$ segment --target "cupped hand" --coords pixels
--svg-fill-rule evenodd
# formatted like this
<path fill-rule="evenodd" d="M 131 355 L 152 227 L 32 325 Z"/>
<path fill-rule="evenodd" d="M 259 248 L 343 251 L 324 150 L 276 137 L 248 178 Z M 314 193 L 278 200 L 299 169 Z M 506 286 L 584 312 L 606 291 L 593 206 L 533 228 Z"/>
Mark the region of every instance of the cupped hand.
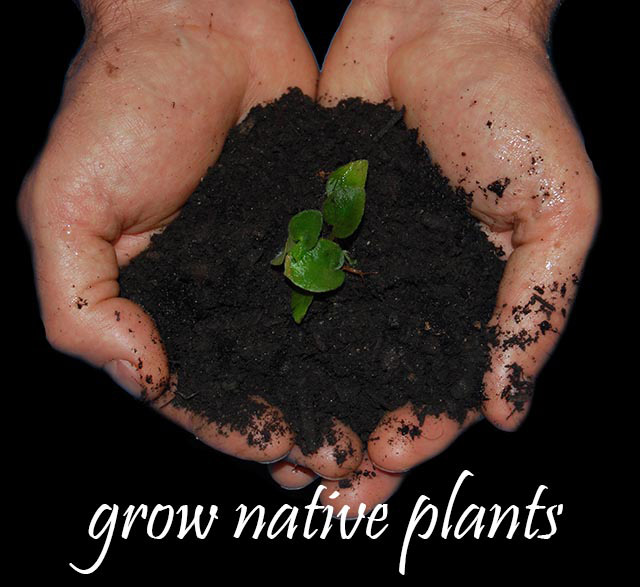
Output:
<path fill-rule="evenodd" d="M 278 97 L 293 85 L 314 97 L 316 88 L 318 69 L 288 1 L 155 0 L 128 4 L 85 0 L 81 3 L 87 29 L 85 43 L 68 71 L 62 101 L 44 149 L 25 180 L 19 199 L 19 214 L 32 246 L 37 287 L 47 338 L 55 348 L 106 369 L 119 384 L 136 396 L 142 397 L 211 446 L 236 456 L 265 462 L 279 459 L 293 448 L 293 438 L 285 424 L 268 441 L 248 444 L 246 434 L 225 430 L 192 413 L 175 407 L 170 401 L 173 390 L 166 391 L 171 377 L 162 343 L 152 320 L 137 305 L 119 296 L 118 269 L 147 246 L 151 236 L 172 221 L 209 166 L 217 159 L 228 131 L 252 106 Z M 330 475 L 335 474 L 330 453 L 307 457 L 311 466 Z M 264 421 L 282 418 L 277 409 L 269 406 L 248 432 L 257 439 Z"/>
<path fill-rule="evenodd" d="M 386 415 L 372 435 L 364 462 L 341 497 L 342 504 L 367 503 L 370 507 L 385 499 L 400 485 L 400 473 L 441 452 L 466 428 L 483 416 L 500 429 L 513 430 L 523 421 L 530 403 L 534 380 L 553 348 L 565 324 L 579 276 L 598 221 L 598 182 L 570 111 L 550 65 L 546 50 L 546 36 L 555 2 L 549 0 L 501 1 L 496 2 L 419 0 L 354 0 L 330 48 L 317 89 L 320 102 L 332 106 L 345 97 L 359 96 L 374 103 L 390 100 L 397 109 L 404 106 L 407 125 L 415 128 L 448 179 L 473 195 L 470 212 L 480 221 L 489 238 L 505 251 L 507 262 L 491 324 L 496 327 L 498 341 L 491 351 L 491 364 L 484 381 L 483 413 L 471 413 L 462 425 L 444 416 L 426 418 L 417 437 L 399 435 L 399 422 L 419 424 L 409 405 Z M 290 483 L 305 480 L 283 464 L 274 476 Z"/>

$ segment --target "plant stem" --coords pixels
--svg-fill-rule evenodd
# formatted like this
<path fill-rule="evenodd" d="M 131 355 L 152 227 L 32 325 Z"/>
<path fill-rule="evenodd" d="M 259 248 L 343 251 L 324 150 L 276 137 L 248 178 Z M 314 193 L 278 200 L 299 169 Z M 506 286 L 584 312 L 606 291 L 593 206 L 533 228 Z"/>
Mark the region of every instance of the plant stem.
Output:
<path fill-rule="evenodd" d="M 351 265 L 343 265 L 342 269 L 343 271 L 357 275 L 363 278 L 367 275 L 375 275 L 379 273 L 377 272 L 365 272 L 350 266 Z"/>

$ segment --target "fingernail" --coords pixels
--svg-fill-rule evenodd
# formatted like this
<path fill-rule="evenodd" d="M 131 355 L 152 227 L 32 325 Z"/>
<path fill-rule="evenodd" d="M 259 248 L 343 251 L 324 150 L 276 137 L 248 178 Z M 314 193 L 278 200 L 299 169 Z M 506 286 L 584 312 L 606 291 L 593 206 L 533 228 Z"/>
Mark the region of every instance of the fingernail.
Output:
<path fill-rule="evenodd" d="M 265 465 L 270 465 L 276 463 L 280 461 L 285 457 L 283 456 L 279 457 L 274 459 L 262 461 L 256 461 L 260 464 Z"/>
<path fill-rule="evenodd" d="M 375 464 L 375 468 L 380 470 L 386 473 L 393 474 L 405 474 L 411 471 L 411 467 L 402 469 L 388 469 L 381 466 L 377 464 Z"/>
<path fill-rule="evenodd" d="M 143 390 L 138 373 L 131 363 L 125 360 L 113 360 L 105 365 L 104 369 L 118 385 L 138 400 Z"/>

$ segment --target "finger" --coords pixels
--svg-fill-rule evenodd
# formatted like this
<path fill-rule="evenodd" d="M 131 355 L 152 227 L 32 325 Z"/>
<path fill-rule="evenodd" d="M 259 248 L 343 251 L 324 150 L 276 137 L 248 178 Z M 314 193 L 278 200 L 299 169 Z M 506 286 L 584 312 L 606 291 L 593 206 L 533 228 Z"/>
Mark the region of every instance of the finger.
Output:
<path fill-rule="evenodd" d="M 536 243 L 523 241 L 509 258 L 497 298 L 497 307 L 491 323 L 496 329 L 497 338 L 491 354 L 491 366 L 484 379 L 486 400 L 483 410 L 488 420 L 504 430 L 512 430 L 518 427 L 526 417 L 534 391 L 534 381 L 553 349 L 565 325 L 570 308 L 576 293 L 576 287 L 591 236 L 585 236 L 585 242 L 579 243 L 559 245 L 559 241 L 547 247 Z M 565 222 L 565 230 L 571 231 L 575 221 Z M 559 235 L 546 230 L 547 238 L 557 239 Z M 579 234 L 580 228 L 575 228 L 575 234 Z"/>
<path fill-rule="evenodd" d="M 314 472 L 306 468 L 292 463 L 285 460 L 280 461 L 269 465 L 269 471 L 275 482 L 279 484 L 282 488 L 292 490 L 301 489 L 307 486 L 317 479 L 318 477 Z"/>
<path fill-rule="evenodd" d="M 267 464 L 282 459 L 293 448 L 293 435 L 284 421 L 282 413 L 260 397 L 251 396 L 248 400 L 252 414 L 249 423 L 240 429 L 233 429 L 229 426 L 221 425 L 200 414 L 174 403 L 178 392 L 176 375 L 171 375 L 167 386 L 156 388 L 153 394 L 147 392 L 148 387 L 137 386 L 137 376 L 129 378 L 129 373 L 107 368 L 114 380 L 135 396 L 145 400 L 152 407 L 160 413 L 194 435 L 208 446 L 235 457 Z"/>
<path fill-rule="evenodd" d="M 470 412 L 462 424 L 444 415 L 437 416 L 426 416 L 421 424 L 412 405 L 407 405 L 388 414 L 373 432 L 367 446 L 368 456 L 377 468 L 390 472 L 404 472 L 442 452 L 466 429 L 481 418 L 479 412 Z"/>
<path fill-rule="evenodd" d="M 255 412 L 247 426 L 240 430 L 224 425 L 220 425 L 206 417 L 174 403 L 175 390 L 170 389 L 152 403 L 153 407 L 163 415 L 195 435 L 200 440 L 212 448 L 241 459 L 256 461 L 266 464 L 281 459 L 288 454 L 293 446 L 293 435 L 286 425 L 281 412 L 260 398 L 250 398 Z"/>
<path fill-rule="evenodd" d="M 376 468 L 365 453 L 361 465 L 347 478 L 339 481 L 323 480 L 322 483 L 328 488 L 321 493 L 320 502 L 326 506 L 331 505 L 337 514 L 344 507 L 348 508 L 349 518 L 357 517 L 360 505 L 364 504 L 363 513 L 369 513 L 376 505 L 385 503 L 397 490 L 400 486 L 404 477 L 403 474 L 389 473 Z M 334 498 L 329 497 L 336 491 L 340 494 Z"/>
<path fill-rule="evenodd" d="M 361 440 L 351 429 L 342 422 L 336 421 L 333 426 L 331 435 L 317 451 L 306 455 L 298 445 L 294 446 L 286 460 L 309 469 L 326 479 L 337 479 L 345 477 L 358 467 L 363 457 L 363 449 Z"/>

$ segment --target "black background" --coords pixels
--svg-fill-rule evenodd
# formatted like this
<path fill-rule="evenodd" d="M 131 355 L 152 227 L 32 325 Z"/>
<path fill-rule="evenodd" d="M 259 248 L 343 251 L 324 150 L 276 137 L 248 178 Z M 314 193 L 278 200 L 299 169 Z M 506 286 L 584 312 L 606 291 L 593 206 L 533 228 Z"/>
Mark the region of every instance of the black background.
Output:
<path fill-rule="evenodd" d="M 542 499 L 543 505 L 564 504 L 558 532 L 551 540 L 523 540 L 521 527 L 516 538 L 445 540 L 435 536 L 426 542 L 415 538 L 408 559 L 409 577 L 429 582 L 444 571 L 457 583 L 465 574 L 499 583 L 537 575 L 558 578 L 558 573 L 576 576 L 607 564 L 600 547 L 616 538 L 609 525 L 616 519 L 617 488 L 622 479 L 612 460 L 618 451 L 619 419 L 614 413 L 609 373 L 614 367 L 609 303 L 612 247 L 608 244 L 619 210 L 610 203 L 615 160 L 612 131 L 615 43 L 599 4 L 567 0 L 556 14 L 551 51 L 553 62 L 584 135 L 586 146 L 600 177 L 603 196 L 603 221 L 565 334 L 538 381 L 536 397 L 529 418 L 518 432 L 508 435 L 483 422 L 462 436 L 449 450 L 412 472 L 389 504 L 389 528 L 379 540 L 368 540 L 362 531 L 349 542 L 337 538 L 305 540 L 232 538 L 238 504 L 263 505 L 273 514 L 283 502 L 302 507 L 309 502 L 314 488 L 285 493 L 272 482 L 264 466 L 239 461 L 215 452 L 120 391 L 103 373 L 47 347 L 38 313 L 28 248 L 13 213 L 9 213 L 12 240 L 6 252 L 15 263 L 9 283 L 7 311 L 14 340 L 6 367 L 5 418 L 12 433 L 5 453 L 9 465 L 5 482 L 14 495 L 4 503 L 13 525 L 14 546 L 32 561 L 22 572 L 66 580 L 80 578 L 67 564 L 90 567 L 101 549 L 86 533 L 92 515 L 102 503 L 118 504 L 123 511 L 129 504 L 217 504 L 221 515 L 206 540 L 150 540 L 141 524 L 126 543 L 115 536 L 109 554 L 95 576 L 146 579 L 182 578 L 216 581 L 234 569 L 240 581 L 258 578 L 292 581 L 396 577 L 403 533 L 417 498 L 424 493 L 443 512 L 456 479 L 465 468 L 474 473 L 459 495 L 457 513 L 471 503 L 528 506 L 539 484 L 549 486 Z M 60 2 L 24 3 L 11 22 L 19 23 L 9 60 L 12 83 L 10 170 L 12 197 L 41 147 L 58 103 L 65 69 L 82 41 L 83 24 L 71 0 Z M 321 62 L 347 2 L 295 2 L 302 25 Z"/>

